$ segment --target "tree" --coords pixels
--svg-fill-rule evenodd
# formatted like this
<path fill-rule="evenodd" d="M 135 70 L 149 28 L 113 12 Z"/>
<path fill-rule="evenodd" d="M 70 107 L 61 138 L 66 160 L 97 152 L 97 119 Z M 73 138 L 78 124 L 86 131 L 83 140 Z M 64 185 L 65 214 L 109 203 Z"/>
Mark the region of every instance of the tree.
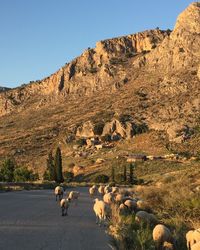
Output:
<path fill-rule="evenodd" d="M 3 162 L 1 170 L 1 174 L 2 180 L 8 182 L 12 182 L 14 177 L 14 172 L 15 166 L 14 162 L 10 159 L 7 159 Z"/>
<path fill-rule="evenodd" d="M 126 165 L 124 165 L 123 177 L 123 181 L 126 182 L 127 180 L 127 172 Z"/>
<path fill-rule="evenodd" d="M 114 182 L 115 182 L 115 171 L 114 166 L 112 166 L 111 171 L 111 181 Z"/>
<path fill-rule="evenodd" d="M 57 146 L 55 157 L 55 162 L 54 160 L 55 165 L 55 169 L 56 173 L 57 182 L 60 183 L 64 181 L 62 171 L 62 160 L 61 149 L 58 147 Z"/>
<path fill-rule="evenodd" d="M 47 164 L 47 165 L 46 177 L 48 177 L 48 180 L 53 181 L 53 180 L 57 181 L 57 177 L 55 168 L 54 163 L 54 159 L 52 155 L 52 151 L 50 151 L 48 155 Z"/>
<path fill-rule="evenodd" d="M 129 183 L 132 184 L 133 184 L 133 180 L 134 178 L 133 174 L 134 168 L 135 166 L 131 163 L 129 167 L 130 172 L 129 173 Z"/>

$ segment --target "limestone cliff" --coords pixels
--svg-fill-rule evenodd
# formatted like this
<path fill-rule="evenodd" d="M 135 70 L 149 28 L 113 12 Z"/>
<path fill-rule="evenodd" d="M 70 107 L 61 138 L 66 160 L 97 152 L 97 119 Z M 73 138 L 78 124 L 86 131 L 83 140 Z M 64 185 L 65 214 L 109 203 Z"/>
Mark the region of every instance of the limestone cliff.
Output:
<path fill-rule="evenodd" d="M 160 44 L 165 37 L 169 35 L 169 32 L 157 30 L 151 30 L 140 33 L 97 42 L 95 49 L 88 49 L 84 51 L 82 55 L 72 61 L 64 66 L 55 73 L 48 77 L 39 81 L 31 83 L 9 91 L 0 95 L 0 116 L 15 110 L 20 110 L 29 105 L 30 98 L 32 98 L 31 105 L 35 104 L 37 108 L 61 98 L 65 98 L 70 95 L 90 95 L 96 91 L 98 91 L 110 87 L 115 80 L 114 78 L 118 78 L 119 81 L 123 81 L 126 77 L 126 72 L 123 73 L 118 70 L 122 67 L 121 65 L 131 57 L 141 53 L 146 53 L 150 51 Z M 6 109 L 4 108 L 7 101 Z"/>

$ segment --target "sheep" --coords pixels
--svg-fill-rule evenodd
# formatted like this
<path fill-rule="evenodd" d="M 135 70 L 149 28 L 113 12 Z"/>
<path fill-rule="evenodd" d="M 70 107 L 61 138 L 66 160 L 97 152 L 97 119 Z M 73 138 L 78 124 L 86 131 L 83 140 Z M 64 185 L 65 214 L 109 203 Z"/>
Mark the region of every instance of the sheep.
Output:
<path fill-rule="evenodd" d="M 90 196 L 91 196 L 95 195 L 97 190 L 96 191 L 96 187 L 93 186 L 89 188 L 89 192 Z"/>
<path fill-rule="evenodd" d="M 173 246 L 174 240 L 170 231 L 167 227 L 161 224 L 159 224 L 155 226 L 153 230 L 153 239 L 156 245 L 156 250 L 162 250 L 164 246 L 164 242 L 167 242 L 172 244 Z"/>
<path fill-rule="evenodd" d="M 111 193 L 106 193 L 103 197 L 103 201 L 108 204 L 111 204 L 113 201 L 114 197 L 112 193 L 110 192 Z"/>
<path fill-rule="evenodd" d="M 199 241 L 200 241 L 200 229 L 195 229 L 197 230 L 191 230 L 187 232 L 186 237 L 187 243 L 187 247 L 189 250 L 192 246 L 193 245 Z"/>
<path fill-rule="evenodd" d="M 96 224 L 102 225 L 101 224 L 104 220 L 104 223 L 106 219 L 108 214 L 108 208 L 105 202 L 97 198 L 93 201 L 95 201 L 93 208 L 94 211 L 96 216 Z"/>
<path fill-rule="evenodd" d="M 104 186 L 100 185 L 98 189 L 98 191 L 102 196 L 104 193 Z"/>
<path fill-rule="evenodd" d="M 117 194 L 115 197 L 115 202 L 121 204 L 119 203 L 123 203 L 123 198 L 125 197 L 121 194 Z"/>
<path fill-rule="evenodd" d="M 156 217 L 154 217 L 156 216 L 152 214 L 145 211 L 139 211 L 136 213 L 135 220 L 135 221 L 139 223 L 144 222 L 148 224 L 153 224 L 153 225 L 157 223 L 158 221 Z"/>
<path fill-rule="evenodd" d="M 61 199 L 60 204 L 61 210 L 62 212 L 62 216 L 67 216 L 68 214 L 68 212 L 67 214 L 69 206 L 70 200 L 71 199 Z"/>
<path fill-rule="evenodd" d="M 122 201 L 123 203 L 127 201 L 128 200 L 133 200 L 132 197 L 128 196 L 123 196 Z"/>
<path fill-rule="evenodd" d="M 112 188 L 108 185 L 104 187 L 104 194 L 108 193 L 112 191 Z"/>
<path fill-rule="evenodd" d="M 149 208 L 146 202 L 142 200 L 138 200 L 137 203 L 137 209 L 140 210 L 149 210 Z"/>
<path fill-rule="evenodd" d="M 124 203 L 125 207 L 126 205 L 130 211 L 134 211 L 137 207 L 137 203 L 133 200 L 126 200 Z"/>
<path fill-rule="evenodd" d="M 69 199 L 76 202 L 74 203 L 77 204 L 77 201 L 80 194 L 78 191 L 71 191 L 68 196 L 68 200 Z"/>
<path fill-rule="evenodd" d="M 186 235 L 187 246 L 188 250 L 192 248 L 190 247 L 195 243 L 193 238 L 193 234 L 194 230 L 191 230 L 187 232 Z"/>
<path fill-rule="evenodd" d="M 130 211 L 127 206 L 123 203 L 121 205 L 120 203 L 119 210 L 119 215 L 127 215 Z"/>
<path fill-rule="evenodd" d="M 198 242 L 194 244 L 191 246 L 191 250 L 200 250 L 200 241 L 198 241 Z"/>
<path fill-rule="evenodd" d="M 119 188 L 117 187 L 112 187 L 112 188 L 111 192 L 114 193 L 115 193 L 119 192 Z"/>
<path fill-rule="evenodd" d="M 175 249 L 172 243 L 166 242 L 166 240 L 163 244 L 163 249 L 161 250 L 174 250 Z"/>
<path fill-rule="evenodd" d="M 57 200 L 57 195 L 59 198 L 60 201 L 63 197 L 64 191 L 62 187 L 60 186 L 56 186 L 55 191 L 54 190 L 56 197 L 56 202 Z"/>

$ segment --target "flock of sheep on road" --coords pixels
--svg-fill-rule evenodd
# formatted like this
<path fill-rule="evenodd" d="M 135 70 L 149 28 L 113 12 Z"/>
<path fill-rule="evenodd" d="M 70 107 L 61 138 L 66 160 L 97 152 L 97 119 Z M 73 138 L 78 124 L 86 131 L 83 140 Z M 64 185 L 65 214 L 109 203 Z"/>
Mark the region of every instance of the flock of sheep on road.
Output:
<path fill-rule="evenodd" d="M 159 224 L 158 220 L 154 214 L 150 213 L 147 204 L 142 200 L 138 198 L 134 197 L 134 192 L 127 191 L 126 189 L 117 187 L 111 187 L 108 185 L 105 186 L 101 185 L 98 187 L 95 185 L 89 188 L 89 193 L 90 197 L 99 196 L 101 197 L 101 199 L 97 198 L 94 199 L 94 204 L 93 209 L 96 216 L 96 223 L 100 225 L 105 225 L 106 220 L 110 217 L 113 205 L 117 206 L 117 208 L 119 215 L 127 214 L 127 212 L 135 214 L 135 221 L 138 223 L 145 223 L 150 224 L 155 226 L 152 233 L 152 236 L 155 243 L 155 250 L 176 250 L 176 242 L 169 228 L 162 224 Z M 66 215 L 71 201 L 77 202 L 80 193 L 76 191 L 71 191 L 66 199 L 63 198 L 64 190 L 60 185 L 55 188 L 56 201 L 58 196 L 59 197 L 62 216 Z M 195 230 L 190 230 L 186 235 L 187 246 L 188 250 L 200 250 L 200 228 Z"/>

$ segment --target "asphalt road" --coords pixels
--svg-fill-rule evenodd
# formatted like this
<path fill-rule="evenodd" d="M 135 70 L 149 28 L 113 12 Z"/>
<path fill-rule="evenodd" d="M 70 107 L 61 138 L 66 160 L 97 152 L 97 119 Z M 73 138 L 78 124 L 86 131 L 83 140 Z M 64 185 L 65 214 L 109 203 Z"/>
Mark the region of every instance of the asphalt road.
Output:
<path fill-rule="evenodd" d="M 106 250 L 111 249 L 108 244 L 109 244 L 108 237 L 105 233 L 105 228 L 97 226 L 95 223 L 95 217 L 92 209 L 93 207 L 93 201 L 88 194 L 88 188 L 76 188 L 81 194 L 79 200 L 78 205 L 71 204 L 71 205 L 68 211 L 68 216 L 61 217 L 61 210 L 58 204 L 55 200 L 53 190 L 48 190 L 24 191 L 0 193 L 0 250 L 57 250 Z M 72 189 L 66 189 L 67 192 Z"/>

